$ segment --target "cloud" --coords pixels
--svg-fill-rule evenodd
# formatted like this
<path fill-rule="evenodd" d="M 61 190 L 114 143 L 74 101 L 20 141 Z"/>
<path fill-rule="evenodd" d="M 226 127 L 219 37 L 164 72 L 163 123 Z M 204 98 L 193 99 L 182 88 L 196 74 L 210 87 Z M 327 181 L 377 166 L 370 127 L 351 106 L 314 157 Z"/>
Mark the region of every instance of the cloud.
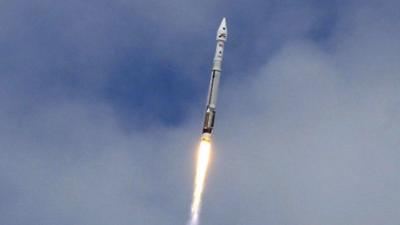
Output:
<path fill-rule="evenodd" d="M 235 82 L 220 97 L 225 100 L 223 112 L 219 111 L 219 125 L 216 140 L 218 158 L 213 168 L 207 198 L 205 214 L 210 216 L 205 219 L 204 224 L 216 223 L 221 224 L 376 224 L 380 223 L 395 224 L 399 220 L 397 210 L 400 197 L 396 191 L 400 184 L 398 160 L 400 156 L 398 149 L 397 127 L 399 122 L 398 67 L 397 32 L 369 24 L 369 30 L 356 25 L 347 34 L 340 32 L 340 38 L 331 40 L 333 48 L 327 50 L 307 41 L 297 41 L 287 44 L 261 69 L 255 78 L 240 85 Z M 371 17 L 369 9 L 367 16 L 363 10 L 348 18 L 359 21 Z"/>

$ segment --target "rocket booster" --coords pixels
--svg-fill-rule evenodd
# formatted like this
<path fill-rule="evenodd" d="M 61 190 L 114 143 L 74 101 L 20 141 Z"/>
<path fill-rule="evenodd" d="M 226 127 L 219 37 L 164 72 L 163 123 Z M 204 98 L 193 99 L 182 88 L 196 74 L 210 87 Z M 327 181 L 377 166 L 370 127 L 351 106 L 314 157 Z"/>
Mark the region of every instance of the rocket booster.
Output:
<path fill-rule="evenodd" d="M 214 57 L 213 62 L 210 83 L 208 92 L 207 103 L 203 128 L 202 136 L 202 140 L 211 141 L 211 135 L 213 130 L 216 111 L 216 107 L 218 90 L 222 67 L 223 54 L 224 50 L 224 45 L 227 40 L 228 32 L 226 22 L 226 18 L 223 18 L 218 30 L 216 39 L 217 43 Z"/>

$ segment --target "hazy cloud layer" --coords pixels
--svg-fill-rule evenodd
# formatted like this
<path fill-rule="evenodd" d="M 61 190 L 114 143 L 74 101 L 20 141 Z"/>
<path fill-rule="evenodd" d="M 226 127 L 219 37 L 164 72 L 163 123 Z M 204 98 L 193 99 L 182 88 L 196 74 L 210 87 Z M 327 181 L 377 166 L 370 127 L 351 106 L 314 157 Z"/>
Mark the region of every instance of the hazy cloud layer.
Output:
<path fill-rule="evenodd" d="M 9 225 L 52 224 L 133 224 L 137 225 L 184 224 L 189 213 L 193 174 L 193 157 L 200 130 L 205 92 L 208 80 L 209 58 L 213 51 L 213 36 L 203 34 L 212 31 L 220 16 L 215 8 L 228 4 L 222 12 L 231 17 L 231 37 L 227 45 L 215 140 L 215 151 L 205 196 L 202 224 L 235 224 L 262 225 L 266 224 L 357 225 L 397 224 L 400 219 L 400 155 L 398 131 L 400 126 L 400 67 L 400 22 L 395 3 L 378 4 L 361 2 L 337 4 L 274 2 L 245 6 L 234 0 L 232 4 L 210 1 L 198 5 L 184 1 L 174 1 L 169 3 L 128 1 L 82 3 L 77 1 L 66 3 L 47 1 L 25 3 L 16 1 L 2 4 L 0 28 L 1 63 L 0 104 L 0 223 Z M 163 111 L 186 118 L 169 124 L 175 117 L 161 117 Z M 249 33 L 255 37 L 251 43 L 247 42 Z M 186 87 L 174 92 L 181 84 Z M 206 48 L 195 42 L 211 46 Z"/>

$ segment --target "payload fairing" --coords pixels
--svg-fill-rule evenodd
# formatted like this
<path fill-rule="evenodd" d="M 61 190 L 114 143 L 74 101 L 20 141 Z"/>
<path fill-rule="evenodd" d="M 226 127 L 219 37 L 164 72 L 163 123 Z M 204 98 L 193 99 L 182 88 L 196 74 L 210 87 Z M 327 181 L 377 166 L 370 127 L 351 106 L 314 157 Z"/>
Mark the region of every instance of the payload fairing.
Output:
<path fill-rule="evenodd" d="M 223 18 L 218 30 L 216 39 L 217 43 L 213 63 L 210 83 L 208 92 L 206 112 L 205 113 L 205 118 L 204 122 L 202 135 L 201 139 L 210 142 L 211 140 L 211 135 L 213 130 L 216 111 L 216 107 L 218 90 L 222 67 L 222 63 L 224 50 L 224 45 L 227 40 L 228 34 L 227 26 L 226 22 L 226 18 Z"/>

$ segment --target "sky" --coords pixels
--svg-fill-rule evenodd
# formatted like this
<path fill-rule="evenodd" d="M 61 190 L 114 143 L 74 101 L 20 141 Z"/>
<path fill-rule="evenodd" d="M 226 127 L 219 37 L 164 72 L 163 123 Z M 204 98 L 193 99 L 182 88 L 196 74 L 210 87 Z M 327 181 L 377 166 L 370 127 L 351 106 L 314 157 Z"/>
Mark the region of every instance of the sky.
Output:
<path fill-rule="evenodd" d="M 397 225 L 400 220 L 400 136 L 400 18 L 398 1 L 260 1 L 219 0 L 187 1 L 90 0 L 86 1 L 3 0 L 0 6 L 0 224 L 15 225 L 110 225 L 170 225 L 185 224 L 188 219 L 194 175 L 194 157 L 201 130 L 217 28 L 223 16 L 227 17 L 229 35 L 224 57 L 213 147 L 214 151 L 204 197 L 201 224 L 236 225 Z"/>

